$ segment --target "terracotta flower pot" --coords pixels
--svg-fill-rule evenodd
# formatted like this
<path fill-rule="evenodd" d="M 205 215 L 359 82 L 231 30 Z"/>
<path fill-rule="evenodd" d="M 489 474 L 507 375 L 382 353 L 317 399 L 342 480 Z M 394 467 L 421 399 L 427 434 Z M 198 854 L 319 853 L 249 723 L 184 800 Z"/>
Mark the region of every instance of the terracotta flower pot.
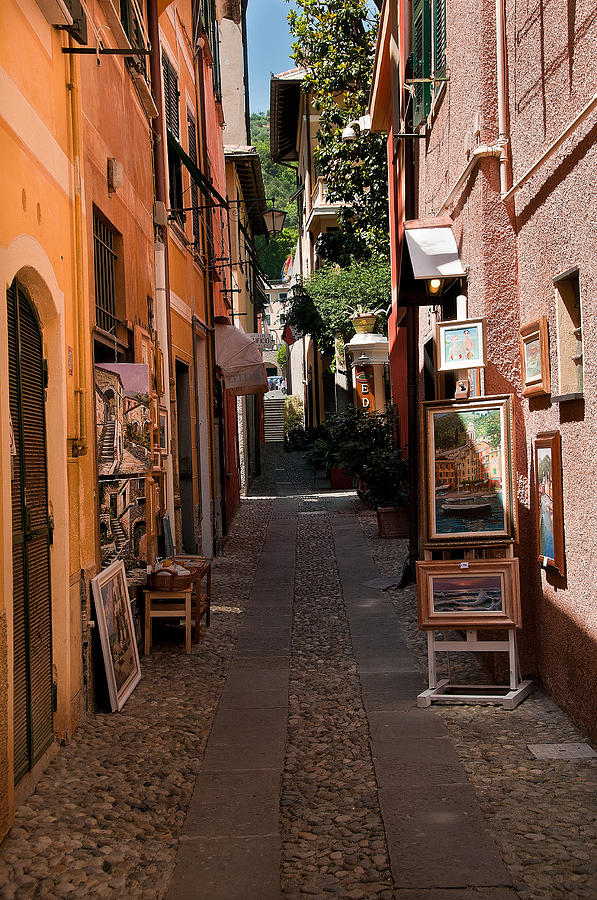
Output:
<path fill-rule="evenodd" d="M 377 507 L 378 532 L 380 537 L 385 538 L 408 538 L 409 532 L 409 507 Z"/>
<path fill-rule="evenodd" d="M 351 476 L 347 474 L 344 470 L 338 467 L 332 466 L 329 470 L 328 474 L 330 482 L 331 488 L 337 490 L 348 490 L 353 488 L 353 480 Z"/>

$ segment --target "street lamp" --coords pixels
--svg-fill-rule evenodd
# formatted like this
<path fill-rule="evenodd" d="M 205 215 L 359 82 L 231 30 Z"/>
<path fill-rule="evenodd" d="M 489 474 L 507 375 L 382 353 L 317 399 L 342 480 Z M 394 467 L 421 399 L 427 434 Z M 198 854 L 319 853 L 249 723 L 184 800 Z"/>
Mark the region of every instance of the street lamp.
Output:
<path fill-rule="evenodd" d="M 283 229 L 285 220 L 287 214 L 286 211 L 274 208 L 265 211 L 262 215 L 266 228 L 269 234 L 273 235 L 281 233 Z"/>

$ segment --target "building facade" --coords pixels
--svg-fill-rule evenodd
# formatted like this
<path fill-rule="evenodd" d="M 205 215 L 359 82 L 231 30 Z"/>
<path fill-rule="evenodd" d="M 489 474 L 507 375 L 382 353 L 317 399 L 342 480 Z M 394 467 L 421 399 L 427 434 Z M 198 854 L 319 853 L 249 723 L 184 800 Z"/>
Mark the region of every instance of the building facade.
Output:
<path fill-rule="evenodd" d="M 382 15 L 370 108 L 373 129 L 388 132 L 394 301 L 390 329 L 392 377 L 396 398 L 410 417 L 409 453 L 417 459 L 417 406 L 422 400 L 454 396 L 455 380 L 437 371 L 433 353 L 435 322 L 484 317 L 487 337 L 487 363 L 481 375 L 471 375 L 471 394 L 513 395 L 520 541 L 515 546 L 522 572 L 523 626 L 520 639 L 524 669 L 537 675 L 562 706 L 593 734 L 597 733 L 595 593 L 589 547 L 595 536 L 593 483 L 583 475 L 595 430 L 594 320 L 595 256 L 592 181 L 595 159 L 596 108 L 595 17 L 591 3 L 561 5 L 547 18 L 503 0 L 470 4 L 432 0 L 410 3 L 387 0 Z M 539 559 L 535 450 L 538 436 L 553 433 L 561 444 L 565 570 L 561 571 Z M 430 275 L 417 279 L 413 245 L 423 246 L 423 229 L 429 247 L 443 228 L 453 243 L 452 260 L 461 263 L 460 275 L 432 280 Z M 534 326 L 548 336 L 542 368 L 552 379 L 536 391 L 523 376 L 524 348 L 520 339 Z"/>

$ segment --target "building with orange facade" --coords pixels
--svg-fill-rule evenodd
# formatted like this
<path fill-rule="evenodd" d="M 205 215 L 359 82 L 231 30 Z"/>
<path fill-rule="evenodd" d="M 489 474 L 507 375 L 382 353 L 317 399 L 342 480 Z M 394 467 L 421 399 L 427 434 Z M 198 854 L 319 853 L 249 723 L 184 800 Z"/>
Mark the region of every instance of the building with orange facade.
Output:
<path fill-rule="evenodd" d="M 216 366 L 215 319 L 232 313 L 230 278 L 223 275 L 222 262 L 230 261 L 219 59 L 222 15 L 237 13 L 221 3 L 92 1 L 84 4 L 8 0 L 0 13 L 0 143 L 3 204 L 0 219 L 0 270 L 5 300 L 0 305 L 0 642 L 0 838 L 11 824 L 15 803 L 24 798 L 58 746 L 96 708 L 95 682 L 104 678 L 93 666 L 91 579 L 114 558 L 139 572 L 165 550 L 169 522 L 176 550 L 211 555 L 219 545 L 239 497 L 227 503 L 225 458 L 226 408 L 231 407 L 230 432 L 236 438 L 236 394 L 230 397 Z"/>

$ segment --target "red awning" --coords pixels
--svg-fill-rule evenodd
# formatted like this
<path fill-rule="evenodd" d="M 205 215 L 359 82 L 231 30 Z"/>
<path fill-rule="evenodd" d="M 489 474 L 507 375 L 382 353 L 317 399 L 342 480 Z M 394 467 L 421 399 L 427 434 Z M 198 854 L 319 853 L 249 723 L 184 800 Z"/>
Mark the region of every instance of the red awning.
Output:
<path fill-rule="evenodd" d="M 234 395 L 264 394 L 269 390 L 265 367 L 261 353 L 253 339 L 234 325 L 215 324 L 215 334 L 216 363 L 221 369 L 224 379 L 224 387 Z"/>

